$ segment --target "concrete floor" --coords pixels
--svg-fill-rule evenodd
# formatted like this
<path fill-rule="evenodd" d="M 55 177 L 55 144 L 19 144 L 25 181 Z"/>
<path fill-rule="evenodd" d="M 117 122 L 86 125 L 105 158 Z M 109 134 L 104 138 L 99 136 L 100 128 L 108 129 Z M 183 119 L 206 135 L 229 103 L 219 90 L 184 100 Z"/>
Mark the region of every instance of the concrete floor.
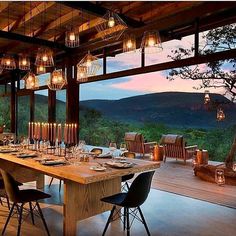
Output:
<path fill-rule="evenodd" d="M 232 236 L 236 235 L 236 209 L 225 207 L 210 203 L 182 196 L 158 190 L 152 189 L 147 200 L 142 206 L 143 212 L 150 230 L 152 236 L 158 236 Z M 45 190 L 52 194 L 52 198 L 49 202 L 41 204 L 47 222 L 52 236 L 53 235 L 58 236 L 62 235 L 63 220 L 62 217 L 62 208 L 61 204 L 63 197 L 63 191 L 59 195 L 57 181 L 55 181 L 51 188 L 46 187 Z M 96 236 L 101 235 L 108 216 L 108 212 L 106 212 L 78 223 L 78 236 Z M 22 236 L 37 236 L 46 235 L 40 220 L 37 220 L 36 226 L 31 225 L 30 218 L 27 218 L 22 227 Z M 127 235 L 123 232 L 121 222 L 116 221 L 109 227 L 106 236 L 118 236 Z M 132 227 L 131 231 L 131 235 L 138 236 L 146 235 L 145 229 L 141 223 L 135 222 Z M 17 223 L 16 218 L 13 218 L 8 227 L 5 235 L 16 235 Z M 7 216 L 8 211 L 6 206 L 0 206 L 0 230 L 2 228 Z"/>

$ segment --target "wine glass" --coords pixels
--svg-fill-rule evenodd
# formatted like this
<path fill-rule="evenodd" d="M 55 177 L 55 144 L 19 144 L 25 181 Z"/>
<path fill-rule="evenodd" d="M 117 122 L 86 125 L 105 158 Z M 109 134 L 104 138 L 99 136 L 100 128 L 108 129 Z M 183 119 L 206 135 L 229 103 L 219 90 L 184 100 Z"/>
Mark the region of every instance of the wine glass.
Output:
<path fill-rule="evenodd" d="M 114 153 L 117 148 L 117 144 L 114 142 L 110 142 L 109 147 L 110 153 L 111 151 L 112 158 L 114 158 Z"/>
<path fill-rule="evenodd" d="M 12 144 L 13 145 L 15 140 L 14 135 L 11 135 L 9 139 L 10 144 Z"/>

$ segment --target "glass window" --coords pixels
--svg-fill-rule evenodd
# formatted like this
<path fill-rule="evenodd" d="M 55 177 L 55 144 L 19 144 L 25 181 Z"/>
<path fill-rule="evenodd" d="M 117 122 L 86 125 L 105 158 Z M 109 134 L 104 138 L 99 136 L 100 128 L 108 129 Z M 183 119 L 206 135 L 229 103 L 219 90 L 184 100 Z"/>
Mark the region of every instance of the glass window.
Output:
<path fill-rule="evenodd" d="M 27 136 L 28 132 L 27 130 L 28 126 L 28 122 L 30 121 L 30 96 L 18 96 L 18 110 L 17 125 L 18 137 L 25 136 Z"/>
<path fill-rule="evenodd" d="M 10 131 L 10 97 L 8 96 L 4 96 L 6 97 L 0 97 L 0 126 L 5 125 L 5 127 L 4 131 Z"/>
<path fill-rule="evenodd" d="M 60 90 L 56 92 L 56 121 L 57 123 L 61 123 L 64 124 L 66 120 L 66 90 L 64 89 L 65 90 Z"/>
<path fill-rule="evenodd" d="M 38 122 L 47 122 L 48 120 L 48 89 L 44 90 L 36 91 L 35 94 L 35 121 Z"/>

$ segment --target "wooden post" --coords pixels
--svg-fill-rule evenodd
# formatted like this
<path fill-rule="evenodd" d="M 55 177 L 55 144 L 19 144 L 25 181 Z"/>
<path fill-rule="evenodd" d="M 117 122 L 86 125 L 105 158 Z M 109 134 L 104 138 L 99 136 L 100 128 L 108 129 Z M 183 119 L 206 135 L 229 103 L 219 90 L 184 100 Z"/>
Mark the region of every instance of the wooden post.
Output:
<path fill-rule="evenodd" d="M 11 119 L 10 131 L 13 133 L 17 132 L 16 131 L 16 92 L 15 81 L 15 77 L 17 74 L 18 73 L 12 72 L 11 84 L 11 88 L 10 105 L 10 121 Z"/>
<path fill-rule="evenodd" d="M 145 52 L 144 48 L 142 48 L 141 55 L 141 67 L 145 67 Z"/>
<path fill-rule="evenodd" d="M 197 18 L 195 22 L 195 30 L 194 43 L 195 47 L 194 48 L 195 57 L 199 55 L 199 18 Z"/>
<path fill-rule="evenodd" d="M 35 111 L 34 107 L 35 109 L 35 96 L 34 91 L 31 91 L 30 94 L 30 122 L 34 122 L 34 117 Z"/>
<path fill-rule="evenodd" d="M 56 91 L 55 91 L 48 89 L 48 122 L 53 123 L 57 122 L 56 121 Z"/>
<path fill-rule="evenodd" d="M 103 51 L 103 74 L 106 74 L 107 72 L 107 61 L 106 48 L 104 48 Z"/>
<path fill-rule="evenodd" d="M 66 97 L 66 122 L 69 123 L 75 123 L 79 124 L 79 86 L 77 82 L 76 83 L 76 78 L 73 79 L 72 76 L 72 64 L 68 62 L 66 63 L 67 73 L 67 80 Z"/>

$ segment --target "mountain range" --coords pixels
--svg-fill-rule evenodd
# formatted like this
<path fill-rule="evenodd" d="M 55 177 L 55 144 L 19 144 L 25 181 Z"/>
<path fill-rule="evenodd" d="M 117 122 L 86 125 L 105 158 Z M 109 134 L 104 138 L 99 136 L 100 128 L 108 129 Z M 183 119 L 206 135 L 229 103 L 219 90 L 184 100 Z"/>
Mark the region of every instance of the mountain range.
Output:
<path fill-rule="evenodd" d="M 172 127 L 212 128 L 229 126 L 235 124 L 236 110 L 236 105 L 225 97 L 219 94 L 210 94 L 211 100 L 211 105 L 204 105 L 204 93 L 167 92 L 162 93 L 155 93 L 125 98 L 118 100 L 88 100 L 80 102 L 81 106 L 97 110 L 105 117 L 111 119 L 125 122 L 146 123 L 144 122 L 162 123 Z M 217 104 L 222 104 L 226 117 L 223 122 L 218 122 L 216 119 Z"/>

